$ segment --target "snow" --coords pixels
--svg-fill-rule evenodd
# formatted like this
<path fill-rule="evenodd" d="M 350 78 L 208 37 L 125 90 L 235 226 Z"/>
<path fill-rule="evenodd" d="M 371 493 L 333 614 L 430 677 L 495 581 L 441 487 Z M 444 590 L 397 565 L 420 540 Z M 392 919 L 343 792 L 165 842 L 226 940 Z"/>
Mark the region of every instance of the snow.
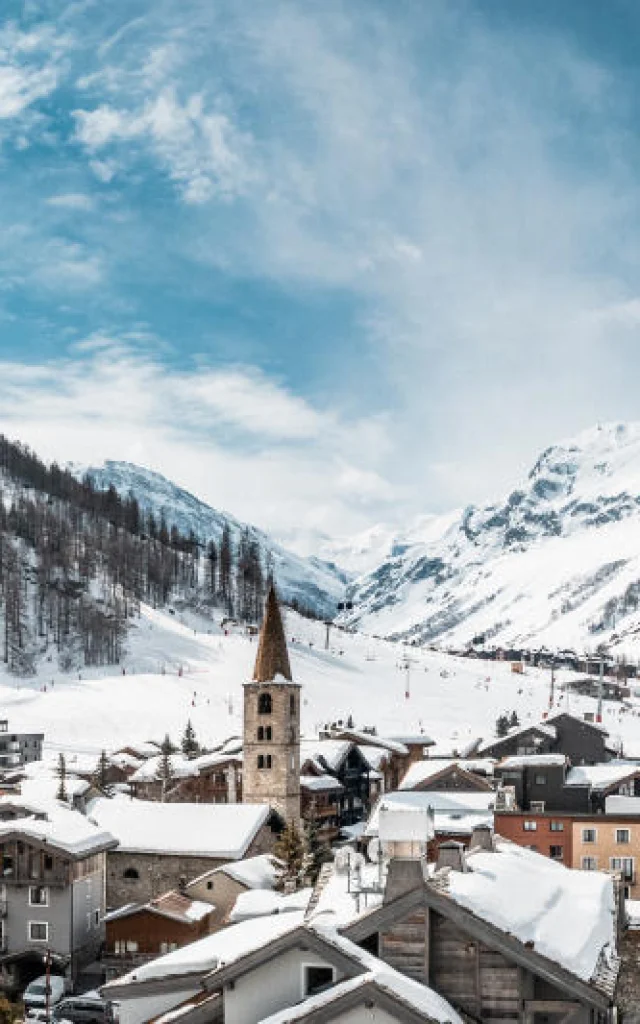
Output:
<path fill-rule="evenodd" d="M 342 784 L 333 776 L 324 774 L 320 776 L 304 775 L 300 775 L 300 786 L 304 789 L 315 792 L 330 791 L 334 792 L 343 790 Z"/>
<path fill-rule="evenodd" d="M 249 889 L 273 889 L 278 879 L 278 860 L 270 855 L 257 855 L 259 856 L 244 859 L 235 863 L 227 864 L 215 869 L 213 873 L 222 872 Z"/>
<path fill-rule="evenodd" d="M 212 913 L 212 905 L 201 901 L 191 900 L 190 905 L 185 912 L 186 917 L 193 921 L 200 921 Z"/>
<path fill-rule="evenodd" d="M 420 809 L 433 811 L 433 830 L 436 835 L 452 835 L 469 836 L 477 826 L 487 825 L 493 828 L 493 807 L 495 800 L 495 792 L 435 791 L 426 791 L 404 790 L 385 794 L 378 802 L 371 814 L 364 833 L 366 837 L 378 836 L 380 813 L 382 808 L 396 807 L 408 810 Z"/>
<path fill-rule="evenodd" d="M 299 912 L 253 919 L 232 925 L 193 943 L 189 944 L 139 967 L 103 987 L 108 997 L 110 986 L 134 985 L 156 979 L 198 973 L 204 974 L 230 963 L 251 952 L 261 948 L 270 941 L 298 927 L 303 921 L 303 915 Z"/>
<path fill-rule="evenodd" d="M 605 813 L 613 815 L 640 815 L 640 797 L 616 795 L 606 796 L 605 803 Z"/>
<path fill-rule="evenodd" d="M 389 636 L 414 636 L 460 648 L 479 635 L 487 635 L 487 644 L 591 650 L 601 641 L 630 656 L 639 651 L 640 608 L 624 604 L 625 591 L 640 578 L 640 552 L 637 545 L 640 487 L 640 424 L 608 424 L 548 449 L 511 494 L 490 506 L 457 511 L 432 535 L 396 542 L 383 560 L 357 582 L 353 595 L 354 611 L 345 614 L 345 622 L 372 633 Z M 610 599 L 622 602 L 616 612 L 601 624 L 605 607 Z"/>
<path fill-rule="evenodd" d="M 146 759 L 129 778 L 129 782 L 136 783 L 153 782 L 161 777 L 162 754 Z M 198 775 L 198 770 L 195 760 L 189 759 L 182 754 L 176 753 L 169 756 L 169 760 L 171 768 L 171 777 L 176 778 L 184 778 Z"/>
<path fill-rule="evenodd" d="M 494 852 L 475 849 L 467 855 L 468 872 L 451 871 L 448 876 L 450 898 L 524 943 L 530 943 L 535 951 L 558 963 L 585 981 L 592 979 L 602 950 L 615 951 L 613 881 L 605 873 L 575 871 L 536 853 L 498 838 Z"/>
<path fill-rule="evenodd" d="M 95 826 L 79 812 L 70 809 L 59 801 L 48 801 L 35 808 L 32 804 L 29 809 L 41 815 L 45 814 L 46 818 L 32 816 L 27 814 L 23 817 L 7 821 L 0 821 L 0 839 L 17 832 L 40 842 L 46 842 L 75 857 L 81 858 L 102 850 L 115 847 L 116 839 L 107 828 Z M 20 798 L 8 797 L 0 797 L 0 806 L 21 807 Z"/>
<path fill-rule="evenodd" d="M 306 911 L 313 889 L 307 888 L 288 895 L 284 895 L 270 890 L 262 889 L 249 890 L 239 895 L 229 915 L 229 922 L 234 923 L 252 918 L 297 911 Z"/>
<path fill-rule="evenodd" d="M 300 745 L 300 763 L 302 767 L 307 761 L 324 762 L 330 770 L 337 772 L 353 745 L 351 741 L 343 740 L 318 740 L 302 738 Z"/>
<path fill-rule="evenodd" d="M 626 912 L 629 928 L 636 930 L 640 928 L 640 900 L 635 900 L 627 899 L 625 902 Z"/>
<path fill-rule="evenodd" d="M 329 927 L 345 927 L 366 912 L 382 903 L 382 892 L 369 892 L 358 897 L 355 892 L 355 877 L 352 869 L 350 882 L 348 870 L 338 871 L 334 862 L 330 867 L 328 876 L 319 887 L 319 892 L 316 904 L 308 914 L 308 920 L 315 925 L 322 923 Z M 380 879 L 378 865 L 365 862 L 361 866 L 359 884 L 361 888 L 372 889 L 376 887 Z"/>
<path fill-rule="evenodd" d="M 577 766 L 570 769 L 566 776 L 565 785 L 572 786 L 587 785 L 596 790 L 602 790 L 623 781 L 635 773 L 640 774 L 640 766 L 632 762 L 611 761 L 604 764 L 589 766 Z"/>
<path fill-rule="evenodd" d="M 483 759 L 458 759 L 426 760 L 412 763 L 399 786 L 399 790 L 411 790 L 444 771 L 454 766 L 468 772 L 475 772 L 492 777 L 495 760 L 488 758 Z"/>
<path fill-rule="evenodd" d="M 392 803 L 382 803 L 378 811 L 378 832 L 381 842 L 421 842 L 426 844 L 434 836 L 432 817 L 428 806 L 404 806 Z"/>
<path fill-rule="evenodd" d="M 130 852 L 209 857 L 213 859 L 241 859 L 260 828 L 268 819 L 270 812 L 268 805 L 256 804 L 197 804 L 142 801 L 118 795 L 112 798 L 97 798 L 91 801 L 87 809 L 88 817 L 117 837 L 122 851 Z"/>
<path fill-rule="evenodd" d="M 567 765 L 567 757 L 563 754 L 534 754 L 530 755 L 517 755 L 504 758 L 499 763 L 498 767 L 501 769 L 518 769 L 530 767 L 561 767 Z"/>

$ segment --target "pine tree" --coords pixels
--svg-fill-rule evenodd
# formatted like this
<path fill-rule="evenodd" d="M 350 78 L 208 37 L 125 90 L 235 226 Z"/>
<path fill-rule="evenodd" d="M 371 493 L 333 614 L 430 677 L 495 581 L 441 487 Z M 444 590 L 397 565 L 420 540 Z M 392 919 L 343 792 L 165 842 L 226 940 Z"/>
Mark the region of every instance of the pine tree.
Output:
<path fill-rule="evenodd" d="M 500 738 L 505 736 L 508 732 L 509 728 L 509 719 L 505 714 L 501 714 L 496 721 L 495 730 L 496 728 L 496 736 Z"/>
<path fill-rule="evenodd" d="M 188 719 L 181 743 L 181 747 L 182 751 L 187 758 L 194 758 L 200 752 L 200 747 L 196 739 L 195 733 L 191 721 Z"/>
<path fill-rule="evenodd" d="M 161 802 L 165 800 L 168 789 L 174 777 L 173 768 L 171 760 L 171 754 L 169 750 L 163 748 L 159 762 L 157 772 L 157 777 L 161 784 Z"/>
<path fill-rule="evenodd" d="M 274 854 L 283 863 L 278 880 L 278 887 L 286 892 L 295 891 L 301 883 L 305 860 L 305 845 L 303 837 L 293 821 L 288 821 L 274 846 Z"/>
<path fill-rule="evenodd" d="M 327 851 L 322 844 L 319 837 L 319 824 L 316 813 L 315 802 L 311 808 L 311 813 L 304 826 L 305 851 L 304 864 L 304 873 L 305 879 L 310 885 L 314 885 L 325 860 Z"/>
<path fill-rule="evenodd" d="M 509 727 L 512 728 L 520 726 L 520 722 L 516 711 L 514 710 L 511 714 L 509 721 Z"/>
<path fill-rule="evenodd" d="M 170 738 L 169 734 L 167 733 L 164 738 L 161 744 L 160 749 L 163 754 L 171 754 L 177 752 L 177 747 L 173 743 Z"/>
<path fill-rule="evenodd" d="M 63 753 L 60 753 L 58 759 L 57 774 L 59 781 L 58 789 L 56 795 L 56 799 L 63 801 L 67 801 L 66 780 L 66 761 Z"/>
<path fill-rule="evenodd" d="M 108 787 L 108 778 L 109 762 L 105 750 L 102 750 L 94 775 L 95 785 L 103 791 Z"/>

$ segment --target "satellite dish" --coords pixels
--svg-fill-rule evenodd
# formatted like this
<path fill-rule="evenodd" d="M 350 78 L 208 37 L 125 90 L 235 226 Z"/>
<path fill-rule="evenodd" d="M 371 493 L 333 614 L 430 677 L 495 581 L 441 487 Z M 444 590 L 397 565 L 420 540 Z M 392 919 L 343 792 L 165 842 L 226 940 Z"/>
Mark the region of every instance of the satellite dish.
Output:
<path fill-rule="evenodd" d="M 378 837 L 374 837 L 369 841 L 367 848 L 367 855 L 370 862 L 377 863 L 382 855 L 382 845 Z"/>

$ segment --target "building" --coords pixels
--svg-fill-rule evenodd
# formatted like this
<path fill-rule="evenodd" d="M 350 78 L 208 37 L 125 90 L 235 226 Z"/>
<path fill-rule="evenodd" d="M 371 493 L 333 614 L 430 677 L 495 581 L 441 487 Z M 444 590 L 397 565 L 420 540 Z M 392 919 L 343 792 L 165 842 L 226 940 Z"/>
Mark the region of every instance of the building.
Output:
<path fill-rule="evenodd" d="M 342 931 L 345 936 L 378 951 L 378 956 L 399 972 L 430 986 L 468 1020 L 490 1023 L 509 1020 L 532 1024 L 571 1019 L 576 1024 L 615 1021 L 617 976 L 619 968 L 618 943 L 624 917 L 620 893 L 612 876 L 594 873 L 587 878 L 497 837 L 493 841 L 488 829 L 478 829 L 467 854 L 456 842 L 441 845 L 436 872 L 429 874 L 422 859 L 391 860 L 382 905 L 356 919 Z"/>
<path fill-rule="evenodd" d="M 107 865 L 107 907 L 114 910 L 128 903 L 146 903 L 172 889 L 181 889 L 191 880 L 216 867 L 251 856 L 272 852 L 283 821 L 265 804 L 247 805 L 164 803 L 136 800 L 126 796 L 118 795 L 112 798 L 101 797 L 90 802 L 87 812 L 90 819 L 113 834 L 118 841 L 118 848 L 109 853 Z"/>
<path fill-rule="evenodd" d="M 293 681 L 282 620 L 273 585 L 268 594 L 252 681 L 244 684 L 244 754 L 242 799 L 245 804 L 269 804 L 281 814 L 284 819 L 299 823 L 301 814 L 300 799 L 300 685 Z"/>
<path fill-rule="evenodd" d="M 488 758 L 471 760 L 446 759 L 440 760 L 421 760 L 413 763 L 397 787 L 399 790 L 436 791 L 452 790 L 485 792 L 493 790 L 493 779 L 494 761 Z"/>
<path fill-rule="evenodd" d="M 378 748 L 357 746 L 353 741 L 345 739 L 303 739 L 300 744 L 302 773 L 306 783 L 310 778 L 325 779 L 327 787 L 338 782 L 340 787 L 338 820 L 340 827 L 349 826 L 364 820 L 383 789 L 382 775 L 375 765 L 373 754 Z"/>
<path fill-rule="evenodd" d="M 184 894 L 190 898 L 210 904 L 213 913 L 208 922 L 209 932 L 216 931 L 225 924 L 238 898 L 248 892 L 261 891 L 269 892 L 274 890 L 278 879 L 278 862 L 275 857 L 268 855 L 261 855 L 228 863 L 208 871 L 189 882 L 184 888 Z"/>
<path fill-rule="evenodd" d="M 537 754 L 507 757 L 495 766 L 494 773 L 499 787 L 511 789 L 516 807 L 523 811 L 534 810 L 562 811 L 579 813 L 604 812 L 606 798 L 612 795 L 634 796 L 640 794 L 640 770 L 635 762 L 609 761 L 603 764 L 583 765 L 572 768 L 565 754 Z"/>
<path fill-rule="evenodd" d="M 104 942 L 106 856 L 118 843 L 108 831 L 93 824 L 81 814 L 57 803 L 25 806 L 15 799 L 5 797 L 0 803 L 0 983 L 9 990 L 18 987 L 23 979 L 42 973 L 43 954 L 49 950 L 56 969 L 75 979 L 80 971 L 95 960 Z"/>
<path fill-rule="evenodd" d="M 25 764 L 42 759 L 42 746 L 44 738 L 44 733 L 10 733 L 8 720 L 2 719 L 0 723 L 0 773 L 15 769 Z"/>
<path fill-rule="evenodd" d="M 500 759 L 512 756 L 548 754 L 563 754 L 573 766 L 598 764 L 608 760 L 616 753 L 607 745 L 608 732 L 602 725 L 578 717 L 565 712 L 561 712 L 537 724 L 515 727 L 509 730 L 505 736 L 495 739 L 481 748 L 480 756 Z"/>
<path fill-rule="evenodd" d="M 439 847 L 444 843 L 454 840 L 465 848 L 469 846 L 475 829 L 482 826 L 493 828 L 495 793 L 491 791 L 482 792 L 445 790 L 441 791 L 402 791 L 386 794 L 378 801 L 369 818 L 364 833 L 365 843 L 380 836 L 380 813 L 394 809 L 410 813 L 428 812 L 431 823 L 431 838 L 428 844 L 427 857 L 429 861 L 437 860 Z"/>
<path fill-rule="evenodd" d="M 102 959 L 108 978 L 117 976 L 156 957 L 163 955 L 206 936 L 210 931 L 210 921 L 215 909 L 210 903 L 194 900 L 183 894 L 173 891 L 142 905 L 132 904 L 108 913 L 105 918 L 106 934 L 105 947 Z"/>

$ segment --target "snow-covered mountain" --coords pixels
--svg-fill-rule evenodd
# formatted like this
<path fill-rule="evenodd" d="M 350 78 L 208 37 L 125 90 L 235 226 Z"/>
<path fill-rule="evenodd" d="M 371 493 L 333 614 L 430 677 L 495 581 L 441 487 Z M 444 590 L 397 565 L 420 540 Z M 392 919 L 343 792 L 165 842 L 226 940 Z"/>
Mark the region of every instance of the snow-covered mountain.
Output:
<path fill-rule="evenodd" d="M 344 599 L 345 586 L 349 579 L 348 575 L 333 564 L 317 558 L 305 558 L 287 550 L 258 528 L 241 522 L 228 513 L 216 510 L 158 473 L 127 462 L 107 460 L 101 467 L 73 467 L 78 476 L 88 471 L 98 488 L 106 488 L 112 484 L 122 495 L 133 493 L 144 511 L 159 516 L 163 512 L 168 523 L 176 525 L 182 533 L 188 534 L 190 530 L 203 542 L 213 539 L 218 544 L 226 524 L 230 528 L 233 541 L 237 541 L 243 530 L 248 529 L 252 538 L 257 540 L 264 552 L 270 552 L 276 581 L 282 598 L 289 603 L 297 601 L 301 607 L 313 610 L 317 615 L 333 617 L 337 604 Z"/>
<path fill-rule="evenodd" d="M 471 507 L 448 516 L 429 518 L 393 543 L 391 553 L 379 566 L 358 580 L 349 593 L 355 605 L 348 622 L 375 634 L 462 646 L 481 633 L 488 643 L 590 649 L 603 642 L 612 643 L 619 652 L 640 652 L 640 423 L 601 425 L 544 451 L 522 483 L 503 501 L 481 508 Z"/>

